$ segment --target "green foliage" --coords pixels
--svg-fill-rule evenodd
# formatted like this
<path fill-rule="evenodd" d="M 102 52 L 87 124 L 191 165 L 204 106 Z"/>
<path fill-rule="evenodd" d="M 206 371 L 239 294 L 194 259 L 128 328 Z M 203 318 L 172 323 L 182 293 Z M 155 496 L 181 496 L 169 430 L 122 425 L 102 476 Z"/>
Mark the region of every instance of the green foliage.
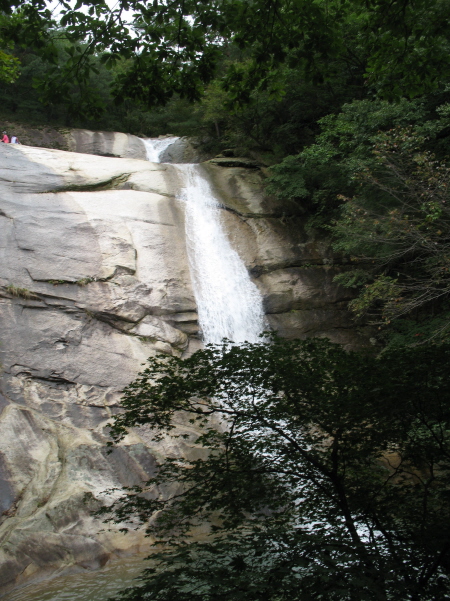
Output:
<path fill-rule="evenodd" d="M 270 164 L 288 155 L 296 155 L 312 143 L 318 131 L 318 120 L 333 113 L 321 126 L 343 139 L 346 116 L 333 120 L 343 103 L 379 95 L 400 100 L 399 108 L 392 104 L 359 106 L 358 139 L 377 127 L 388 128 L 389 112 L 397 114 L 390 126 L 417 122 L 420 102 L 407 108 L 404 97 L 441 89 L 448 79 L 446 1 L 440 1 L 425 9 L 424 3 L 374 1 L 370 3 L 308 0 L 221 0 L 209 1 L 179 0 L 147 6 L 135 1 L 113 5 L 89 0 L 65 3 L 56 23 L 47 5 L 29 0 L 18 0 L 13 4 L 4 3 L 5 12 L 16 6 L 1 34 L 24 66 L 20 80 L 0 93 L 0 105 L 5 117 L 116 130 L 153 135 L 170 132 L 185 135 L 209 135 L 218 139 L 211 149 L 235 147 L 244 153 L 257 152 L 257 157 Z M 323 152 L 312 146 L 310 155 L 300 156 L 298 170 L 292 160 L 273 173 L 273 188 L 279 197 L 301 194 L 297 198 L 318 212 L 317 223 L 337 207 L 335 192 L 348 195 L 348 166 L 341 153 L 353 154 L 355 145 L 340 148 L 338 155 L 333 153 L 337 137 L 330 139 L 332 148 L 326 148 L 326 135 L 318 142 Z M 191 110 L 189 103 L 204 97 L 203 107 Z M 38 87 L 39 103 L 31 85 Z M 325 163 L 332 159 L 333 170 Z"/>
<path fill-rule="evenodd" d="M 379 337 L 386 348 L 394 348 L 398 347 L 432 343 L 436 344 L 449 339 L 450 331 L 450 313 L 446 304 L 439 306 L 436 311 L 428 311 L 427 313 L 419 314 L 415 320 L 412 316 L 394 321 L 388 328 L 379 332 Z"/>
<path fill-rule="evenodd" d="M 441 80 L 450 77 L 450 64 L 448 60 L 449 8 L 447 0 L 439 0 L 431 4 L 425 0 L 375 0 L 363 4 L 359 1 L 321 0 L 177 0 L 142 4 L 137 0 L 121 0 L 112 6 L 104 1 L 80 0 L 63 3 L 57 22 L 47 3 L 36 0 L 15 0 L 1 3 L 5 14 L 15 9 L 22 19 L 7 34 L 7 39 L 38 52 L 43 59 L 53 62 L 55 66 L 41 82 L 41 93 L 51 102 L 55 95 L 69 103 L 73 82 L 82 87 L 84 108 L 96 115 L 100 109 L 99 97 L 91 92 L 88 83 L 97 70 L 97 58 L 101 56 L 102 63 L 111 70 L 121 61 L 126 60 L 126 68 L 115 73 L 111 89 L 118 102 L 130 99 L 147 107 L 165 104 L 176 94 L 191 101 L 200 99 L 206 85 L 213 80 L 227 48 L 232 45 L 244 55 L 245 61 L 232 61 L 225 66 L 222 76 L 223 87 L 236 105 L 248 104 L 254 92 L 283 93 L 279 75 L 287 67 L 298 70 L 301 78 L 314 83 L 326 82 L 336 75 L 336 61 L 347 66 L 361 86 L 363 79 L 372 93 L 390 99 L 416 96 L 438 88 Z M 71 43 L 64 62 L 57 67 L 59 51 L 57 41 L 61 28 Z"/>
<path fill-rule="evenodd" d="M 350 288 L 358 288 L 365 284 L 371 277 L 370 273 L 366 270 L 362 269 L 352 269 L 351 271 L 347 271 L 337 275 L 334 279 L 335 282 L 345 287 Z"/>
<path fill-rule="evenodd" d="M 0 81 L 8 83 L 12 83 L 18 78 L 20 70 L 20 64 L 19 60 L 15 57 L 7 53 L 0 49 Z"/>
<path fill-rule="evenodd" d="M 18 287 L 13 284 L 9 284 L 6 288 L 6 292 L 15 297 L 22 298 L 29 300 L 39 300 L 39 296 L 26 288 Z"/>
<path fill-rule="evenodd" d="M 354 260 L 362 261 L 372 271 L 372 283 L 365 283 L 359 296 L 351 302 L 350 306 L 358 316 L 369 314 L 380 315 L 387 321 L 448 297 L 450 290 L 449 239 L 449 202 L 450 169 L 444 162 L 438 161 L 432 153 L 423 149 L 425 140 L 412 128 L 392 130 L 377 136 L 373 151 L 373 163 L 371 167 L 366 166 L 356 177 L 359 182 L 358 194 L 344 203 L 341 217 L 335 224 L 333 230 L 336 241 L 334 245 L 336 249 L 354 255 Z M 346 281 L 339 275 L 340 282 L 347 286 L 351 280 Z M 350 272 L 356 277 L 361 270 Z"/>
<path fill-rule="evenodd" d="M 0 13 L 0 81 L 4 83 L 13 83 L 18 77 L 20 73 L 20 61 L 12 53 L 13 46 L 12 42 L 4 39 L 4 33 L 7 31 L 9 20 L 4 14 Z"/>
<path fill-rule="evenodd" d="M 138 135 L 154 137 L 170 132 L 176 135 L 198 135 L 201 130 L 200 117 L 188 102 L 175 97 L 163 108 L 148 109 L 128 100 L 119 105 L 115 103 L 109 89 L 114 76 L 114 71 L 122 69 L 122 63 L 118 62 L 112 71 L 105 67 L 100 58 L 96 60 L 97 73 L 92 73 L 89 79 L 81 86 L 76 80 L 71 82 L 70 103 L 65 102 L 62 96 L 55 93 L 49 98 L 40 100 L 35 84 L 36 80 L 45 80 L 53 67 L 34 52 L 28 50 L 22 51 L 16 48 L 16 53 L 21 63 L 21 74 L 11 85 L 0 87 L 0 114 L 4 119 L 33 124 L 51 124 L 64 126 L 129 132 Z M 91 96 L 95 95 L 98 100 L 98 109 L 95 118 L 86 105 L 85 86 L 89 87 Z M 59 51 L 58 66 L 65 63 L 67 40 L 59 43 Z"/>
<path fill-rule="evenodd" d="M 218 77 L 207 87 L 200 106 L 202 120 L 211 136 L 217 139 L 221 148 L 234 148 L 241 154 L 252 154 L 266 162 L 272 163 L 281 159 L 287 154 L 298 152 L 313 141 L 315 135 L 318 131 L 317 120 L 333 110 L 338 110 L 343 102 L 352 98 L 353 88 L 348 82 L 349 74 L 344 70 L 325 85 L 315 84 L 305 81 L 300 70 L 285 68 L 275 72 L 280 90 L 259 90 L 251 93 L 246 105 L 237 105 L 230 93 L 224 90 L 223 81 Z"/>
<path fill-rule="evenodd" d="M 414 125 L 418 134 L 429 139 L 429 144 L 443 156 L 448 152 L 448 131 L 449 125 L 447 104 L 438 105 L 447 98 L 446 92 L 413 101 L 403 100 L 394 104 L 384 101 L 356 100 L 348 104 L 344 104 L 340 113 L 328 115 L 318 121 L 322 130 L 313 144 L 308 146 L 299 155 L 286 157 L 280 164 L 271 167 L 267 191 L 281 199 L 296 199 L 311 213 L 321 218 L 323 223 L 329 223 L 332 218 L 338 216 L 343 197 L 351 196 L 359 190 L 361 179 L 358 174 L 365 168 L 375 168 L 376 161 L 372 151 L 380 131 L 388 131 L 393 128 Z M 315 223 L 321 222 L 316 218 Z"/>
<path fill-rule="evenodd" d="M 380 95 L 390 100 L 406 95 L 415 96 L 424 94 L 428 90 L 438 87 L 440 81 L 448 77 L 450 64 L 448 60 L 449 40 L 447 25 L 450 14 L 450 4 L 445 0 L 438 0 L 430 4 L 427 0 L 420 0 L 412 2 L 400 0 L 381 0 L 370 3 L 370 31 L 367 43 L 369 55 L 367 66 L 368 79 L 375 78 Z"/>
<path fill-rule="evenodd" d="M 188 438 L 196 450 L 190 458 L 167 459 L 149 481 L 127 490 L 123 497 L 104 510 L 116 522 L 127 522 L 128 528 L 141 523 L 166 546 L 142 578 L 141 585 L 126 592 L 121 599 L 185 600 L 295 600 L 319 599 L 436 601 L 447 599 L 450 544 L 449 507 L 450 480 L 449 345 L 388 350 L 379 357 L 348 352 L 324 340 L 266 342 L 255 344 L 210 346 L 185 360 L 169 357 L 149 359 L 149 365 L 125 391 L 122 413 L 114 418 L 111 434 L 118 442 L 130 427 L 148 424 L 156 440 L 168 436 L 181 441 Z"/>

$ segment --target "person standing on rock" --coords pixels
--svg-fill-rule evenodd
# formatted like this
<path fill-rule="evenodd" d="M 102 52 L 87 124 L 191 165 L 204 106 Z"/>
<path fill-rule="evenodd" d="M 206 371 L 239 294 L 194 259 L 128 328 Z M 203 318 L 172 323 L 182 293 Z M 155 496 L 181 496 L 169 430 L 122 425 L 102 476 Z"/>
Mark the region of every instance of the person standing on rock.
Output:
<path fill-rule="evenodd" d="M 3 136 L 1 142 L 6 143 L 10 143 L 9 139 L 7 135 L 6 131 L 3 131 Z"/>

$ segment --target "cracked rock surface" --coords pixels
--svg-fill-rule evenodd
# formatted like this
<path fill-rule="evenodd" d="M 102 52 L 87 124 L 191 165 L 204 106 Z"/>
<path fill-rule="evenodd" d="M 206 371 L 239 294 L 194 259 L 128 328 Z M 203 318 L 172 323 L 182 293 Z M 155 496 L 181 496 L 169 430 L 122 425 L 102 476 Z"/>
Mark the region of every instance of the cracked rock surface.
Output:
<path fill-rule="evenodd" d="M 134 378 L 147 358 L 159 352 L 180 356 L 200 348 L 196 308 L 185 249 L 183 202 L 176 198 L 181 183 L 175 166 L 129 158 L 110 158 L 22 146 L 0 145 L 0 359 L 2 367 L 0 394 L 0 591 L 34 577 L 76 566 L 90 570 L 103 564 L 113 555 L 145 549 L 149 542 L 139 530 L 125 536 L 115 527 L 109 530 L 91 514 L 106 499 L 101 492 L 116 486 L 133 485 L 152 475 L 159 461 L 166 456 L 193 455 L 195 434 L 187 425 L 179 424 L 191 437 L 185 441 L 164 440 L 156 443 L 144 428 L 130 433 L 111 455 L 106 455 L 107 422 L 118 409 L 122 389 Z M 231 240 L 263 294 L 268 324 L 287 337 L 321 335 L 353 347 L 361 343 L 346 310 L 349 293 L 333 284 L 333 277 L 343 266 L 333 265 L 328 245 L 306 234 L 299 215 L 286 215 L 274 201 L 263 196 L 261 171 L 254 167 L 207 164 L 204 169 L 223 199 L 223 220 Z"/>

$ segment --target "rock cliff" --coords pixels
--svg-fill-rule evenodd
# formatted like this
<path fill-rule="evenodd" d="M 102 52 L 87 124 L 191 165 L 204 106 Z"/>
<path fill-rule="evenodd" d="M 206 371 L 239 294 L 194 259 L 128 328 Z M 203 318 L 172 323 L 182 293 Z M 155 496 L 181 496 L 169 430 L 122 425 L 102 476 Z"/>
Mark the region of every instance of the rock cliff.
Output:
<path fill-rule="evenodd" d="M 152 473 L 161 456 L 195 453 L 192 442 L 154 442 L 148 430 L 132 432 L 111 455 L 106 455 L 107 421 L 118 409 L 121 389 L 132 380 L 148 356 L 161 352 L 180 356 L 200 348 L 197 318 L 185 249 L 183 201 L 176 199 L 180 183 L 176 170 L 171 164 L 155 164 L 136 158 L 113 158 L 23 146 L 0 146 L 0 345 L 2 374 L 0 393 L 0 495 L 1 515 L 0 586 L 4 590 L 33 576 L 76 566 L 92 569 L 106 562 L 110 556 L 145 548 L 148 542 L 139 531 L 124 537 L 116 528 L 106 532 L 91 513 L 106 488 L 134 484 Z M 361 342 L 346 310 L 347 292 L 331 283 L 336 270 L 327 245 L 306 234 L 294 208 L 280 207 L 262 193 L 261 173 L 254 165 L 240 166 L 209 162 L 203 167 L 224 201 L 223 219 L 230 237 L 263 294 L 269 325 L 287 337 L 321 335 L 350 346 Z"/>
<path fill-rule="evenodd" d="M 18 122 L 2 121 L 2 127 L 11 135 L 16 135 L 22 144 L 30 146 L 61 150 L 109 157 L 126 158 L 132 158 L 146 160 L 146 150 L 141 138 L 134 135 L 119 132 L 99 131 L 93 131 L 82 129 L 46 126 L 38 125 L 32 126 Z M 177 163 L 198 162 L 207 158 L 202 152 L 199 145 L 199 141 L 193 138 L 180 138 L 178 142 L 172 145 L 163 157 L 164 161 Z"/>

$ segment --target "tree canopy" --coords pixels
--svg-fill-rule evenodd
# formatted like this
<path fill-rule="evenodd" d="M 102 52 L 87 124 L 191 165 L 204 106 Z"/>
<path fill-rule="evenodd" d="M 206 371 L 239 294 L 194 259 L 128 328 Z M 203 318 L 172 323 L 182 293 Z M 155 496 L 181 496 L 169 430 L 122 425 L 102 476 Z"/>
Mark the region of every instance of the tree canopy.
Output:
<path fill-rule="evenodd" d="M 128 521 L 128 527 L 141 523 L 167 547 L 154 558 L 140 585 L 126 592 L 120 599 L 269 600 L 347 599 L 352 600 L 404 599 L 437 601 L 449 597 L 450 540 L 449 513 L 450 407 L 449 346 L 432 346 L 390 350 L 379 356 L 349 352 L 324 340 L 266 342 L 256 344 L 209 346 L 187 359 L 160 357 L 149 360 L 149 365 L 125 391 L 122 414 L 113 419 L 112 436 L 118 442 L 130 427 L 148 424 L 157 438 L 169 436 L 188 441 L 196 451 L 190 459 L 170 458 L 161 462 L 154 477 L 140 487 L 133 487 L 111 507 L 104 510 L 115 521 Z M 209 534 L 199 534 L 198 526 L 209 524 Z"/>
<path fill-rule="evenodd" d="M 230 93 L 232 102 L 246 103 L 254 90 L 269 90 L 274 93 L 279 92 L 278 70 L 286 65 L 300 70 L 304 78 L 314 81 L 323 81 L 333 76 L 339 63 L 345 63 L 360 80 L 376 94 L 389 99 L 417 95 L 436 88 L 441 80 L 450 75 L 449 50 L 450 5 L 449 1 L 403 0 L 180 0 L 160 1 L 120 0 L 112 5 L 102 0 L 61 0 L 56 6 L 41 0 L 1 0 L 0 11 L 16 15 L 4 35 L 6 40 L 39 50 L 46 59 L 55 61 L 59 50 L 55 43 L 62 31 L 73 45 L 70 58 L 42 82 L 41 94 L 65 97 L 73 80 L 85 81 L 95 66 L 93 59 L 99 55 L 108 67 L 126 59 L 126 67 L 114 77 L 113 90 L 118 101 L 128 98 L 150 105 L 165 103 L 175 93 L 191 100 L 199 99 L 208 83 L 217 75 L 220 64 L 222 84 Z M 230 46 L 239 50 L 241 60 L 223 65 Z"/>
<path fill-rule="evenodd" d="M 415 336 L 448 335 L 449 318 L 447 308 L 449 296 L 448 281 L 447 217 L 449 162 L 449 106 L 446 85 L 441 91 L 411 101 L 404 99 L 396 103 L 366 99 L 344 104 L 338 114 L 330 114 L 318 121 L 321 128 L 313 143 L 305 147 L 300 154 L 288 156 L 270 169 L 268 190 L 283 200 L 296 201 L 309 215 L 309 228 L 321 227 L 331 234 L 337 261 L 346 261 L 343 273 L 336 277 L 336 281 L 357 291 L 358 297 L 349 304 L 358 318 L 368 320 L 382 328 L 401 317 L 408 317 Z M 423 322 L 440 314 L 431 329 Z"/>

